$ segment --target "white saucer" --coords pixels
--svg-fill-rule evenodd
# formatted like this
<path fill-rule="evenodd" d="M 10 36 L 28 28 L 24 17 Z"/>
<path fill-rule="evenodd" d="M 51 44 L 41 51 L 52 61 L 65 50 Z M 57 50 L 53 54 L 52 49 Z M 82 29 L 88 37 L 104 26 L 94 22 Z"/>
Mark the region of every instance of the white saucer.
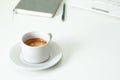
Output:
<path fill-rule="evenodd" d="M 10 56 L 9 54 L 10 58 L 10 60 L 19 67 L 24 69 L 31 70 L 41 70 L 46 69 L 53 66 L 54 65 L 59 62 L 62 57 L 62 51 L 60 47 L 54 42 L 52 42 L 52 47 L 50 57 L 46 62 L 38 64 L 32 64 L 25 62 L 23 61 L 25 60 L 20 60 L 23 58 L 20 58 L 21 52 L 21 48 L 20 43 L 15 44 L 12 48 L 10 52 Z"/>

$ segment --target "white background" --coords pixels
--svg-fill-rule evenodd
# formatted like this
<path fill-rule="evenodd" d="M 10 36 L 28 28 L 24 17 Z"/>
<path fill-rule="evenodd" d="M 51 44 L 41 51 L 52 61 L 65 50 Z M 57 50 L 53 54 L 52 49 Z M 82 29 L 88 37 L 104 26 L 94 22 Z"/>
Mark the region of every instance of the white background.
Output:
<path fill-rule="evenodd" d="M 120 27 L 120 18 L 118 18 L 101 14 L 100 14 L 82 9 L 78 9 L 67 5 L 66 16 L 66 18 L 64 22 L 61 21 L 61 13 L 57 14 L 54 18 L 47 18 L 34 16 L 20 15 L 13 15 L 12 11 L 16 4 L 17 4 L 18 0 L 1 0 L 0 3 L 0 80 L 120 80 Z M 50 33 L 49 32 L 53 34 L 53 40 L 61 46 L 63 50 L 63 56 L 61 62 L 55 66 L 49 69 L 40 71 L 28 71 L 22 70 L 11 64 L 9 57 L 9 53 L 13 45 L 14 45 L 20 41 L 21 37 L 24 33 L 28 32 L 30 31 L 46 32 Z"/>

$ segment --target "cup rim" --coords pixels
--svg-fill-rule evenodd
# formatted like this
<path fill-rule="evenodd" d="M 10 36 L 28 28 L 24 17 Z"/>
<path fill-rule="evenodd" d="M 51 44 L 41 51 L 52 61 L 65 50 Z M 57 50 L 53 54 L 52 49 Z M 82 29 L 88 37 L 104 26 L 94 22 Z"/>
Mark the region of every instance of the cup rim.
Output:
<path fill-rule="evenodd" d="M 38 48 L 43 47 L 49 44 L 50 43 L 50 39 L 48 40 L 46 44 L 42 45 L 34 46 L 30 46 L 24 43 L 23 38 L 25 35 L 32 33 L 43 34 L 47 35 L 47 33 L 41 32 L 37 32 L 33 31 L 35 32 L 28 32 L 22 35 L 21 42 L 22 44 L 28 47 L 33 48 Z"/>

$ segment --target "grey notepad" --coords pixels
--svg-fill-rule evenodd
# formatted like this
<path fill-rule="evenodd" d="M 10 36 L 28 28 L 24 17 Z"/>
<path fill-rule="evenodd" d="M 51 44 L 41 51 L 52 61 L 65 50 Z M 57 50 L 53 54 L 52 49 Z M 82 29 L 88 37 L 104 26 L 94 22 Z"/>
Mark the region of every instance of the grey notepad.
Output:
<path fill-rule="evenodd" d="M 62 1 L 63 0 L 21 0 L 14 9 L 15 14 L 16 13 L 23 14 L 33 15 L 40 16 L 53 17 L 55 14 Z"/>

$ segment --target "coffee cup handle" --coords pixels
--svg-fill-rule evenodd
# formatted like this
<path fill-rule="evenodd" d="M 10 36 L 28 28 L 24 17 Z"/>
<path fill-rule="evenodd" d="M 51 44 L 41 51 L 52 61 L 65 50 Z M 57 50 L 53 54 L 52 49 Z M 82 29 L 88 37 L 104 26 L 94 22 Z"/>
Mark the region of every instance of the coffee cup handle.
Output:
<path fill-rule="evenodd" d="M 52 34 L 50 33 L 47 34 L 50 36 L 50 40 L 52 40 Z"/>

